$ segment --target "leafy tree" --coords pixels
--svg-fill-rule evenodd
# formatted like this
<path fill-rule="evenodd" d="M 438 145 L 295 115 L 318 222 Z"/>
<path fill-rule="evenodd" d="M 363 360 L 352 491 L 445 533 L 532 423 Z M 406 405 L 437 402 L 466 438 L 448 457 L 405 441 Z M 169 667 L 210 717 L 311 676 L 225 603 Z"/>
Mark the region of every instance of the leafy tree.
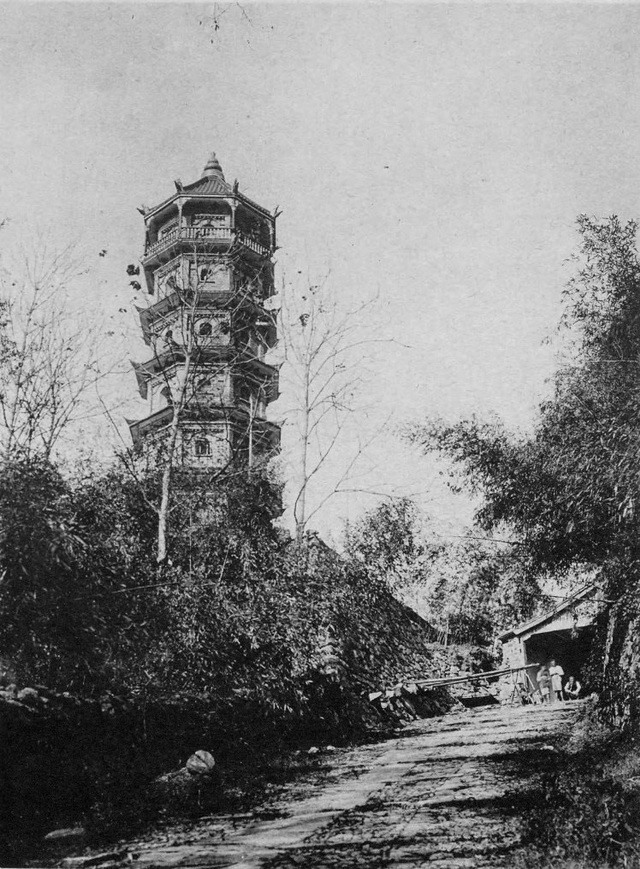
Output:
<path fill-rule="evenodd" d="M 344 538 L 345 553 L 353 560 L 363 566 L 370 578 L 397 592 L 416 583 L 425 583 L 431 562 L 441 546 L 427 539 L 420 514 L 415 504 L 409 498 L 400 498 L 383 502 L 356 522 L 346 527 Z"/>
<path fill-rule="evenodd" d="M 310 648 L 311 634 L 295 614 L 295 599 L 307 593 L 302 583 L 285 569 L 284 542 L 271 523 L 281 504 L 278 488 L 256 467 L 243 477 L 233 473 L 221 478 L 215 494 L 194 489 L 175 499 L 171 527 L 173 559 L 159 580 L 155 562 L 155 518 L 147 503 L 158 496 L 161 472 L 139 481 L 118 470 L 72 483 L 65 481 L 54 467 L 42 461 L 15 461 L 0 467 L 0 653 L 13 662 L 22 681 L 41 682 L 61 689 L 94 693 L 106 690 L 162 695 L 252 683 L 290 686 L 294 673 L 293 660 L 295 647 Z M 299 642 L 306 631 L 309 642 Z"/>
<path fill-rule="evenodd" d="M 519 553 L 519 547 L 488 537 L 482 541 L 475 535 L 469 534 L 446 544 L 432 563 L 423 593 L 424 614 L 428 621 L 440 630 L 441 637 L 447 642 L 489 645 L 499 631 L 532 616 L 536 608 L 544 598 L 540 583 L 540 576 L 530 569 L 530 562 Z"/>
<path fill-rule="evenodd" d="M 145 673 L 146 665 L 154 647 L 158 633 L 166 623 L 160 606 L 151 591 L 157 581 L 154 560 L 155 518 L 148 508 L 147 500 L 155 496 L 159 487 L 157 479 L 136 481 L 117 467 L 104 473 L 88 476 L 71 486 L 71 503 L 78 526 L 85 542 L 85 561 L 77 568 L 82 570 L 82 588 L 78 599 L 87 618 L 96 613 L 100 619 L 93 638 L 96 655 L 93 668 L 84 684 L 78 686 L 79 690 L 88 691 L 138 689 L 150 680 Z"/>
<path fill-rule="evenodd" d="M 601 651 L 606 653 L 605 686 L 612 704 L 623 690 L 634 692 L 631 680 L 621 677 L 618 665 L 627 633 L 637 629 L 640 576 L 640 512 L 637 507 L 640 478 L 640 263 L 636 246 L 637 224 L 633 221 L 623 224 L 616 216 L 600 222 L 582 215 L 577 221 L 581 236 L 576 272 L 565 289 L 561 332 L 565 340 L 565 357 L 559 361 L 553 396 L 541 405 L 538 421 L 532 435 L 516 437 L 508 433 L 499 421 L 482 422 L 475 419 L 453 425 L 437 422 L 415 428 L 410 436 L 427 450 L 440 450 L 451 458 L 468 485 L 484 497 L 476 519 L 486 531 L 508 525 L 535 570 L 558 570 L 580 562 L 600 568 L 608 600 L 616 602 L 609 614 L 609 634 L 601 636 Z"/>
<path fill-rule="evenodd" d="M 71 507 L 69 489 L 55 469 L 44 461 L 30 462 L 15 460 L 0 467 L 0 568 L 2 579 L 0 586 L 0 647 L 5 655 L 17 663 L 20 670 L 41 681 L 55 681 L 72 677 L 69 666 L 74 669 L 93 666 L 92 636 L 96 623 L 84 614 L 77 598 L 83 589 L 77 568 L 84 562 L 86 552 L 85 543 Z"/>
<path fill-rule="evenodd" d="M 414 609 L 439 631 L 444 642 L 490 644 L 497 630 L 531 615 L 542 594 L 536 574 L 531 571 L 528 559 L 522 557 L 511 543 L 489 537 L 483 540 L 472 534 L 453 540 L 445 540 L 432 532 L 427 519 L 410 499 L 402 498 L 383 502 L 345 530 L 345 554 L 376 586 L 387 588 Z"/>
<path fill-rule="evenodd" d="M 553 398 L 541 405 L 538 426 L 530 437 L 516 437 L 508 433 L 499 421 L 482 422 L 475 419 L 449 426 L 439 422 L 416 428 L 410 436 L 427 450 L 441 450 L 454 461 L 473 490 L 482 493 L 484 499 L 476 517 L 481 528 L 492 530 L 504 523 L 511 527 L 538 569 L 555 569 L 579 561 L 601 565 L 611 556 L 635 544 L 637 537 L 638 450 L 640 434 L 638 365 L 640 361 L 640 266 L 635 247 L 636 223 L 622 225 L 616 217 L 601 223 L 581 216 L 578 223 L 582 235 L 578 273 L 566 287 L 563 327 L 571 342 L 569 360 L 558 367 Z"/>

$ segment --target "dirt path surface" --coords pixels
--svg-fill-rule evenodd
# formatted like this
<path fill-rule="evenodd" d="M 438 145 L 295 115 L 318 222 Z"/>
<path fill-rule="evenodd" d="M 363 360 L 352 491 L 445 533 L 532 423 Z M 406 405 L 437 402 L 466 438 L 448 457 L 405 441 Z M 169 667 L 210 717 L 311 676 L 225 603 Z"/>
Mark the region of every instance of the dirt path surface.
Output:
<path fill-rule="evenodd" d="M 549 707 L 492 708 L 458 713 L 415 723 L 398 737 L 381 744 L 339 751 L 332 756 L 331 772 L 324 780 L 305 788 L 295 784 L 286 787 L 271 804 L 252 816 L 216 817 L 201 821 L 177 838 L 166 837 L 131 845 L 129 857 L 139 869 L 158 867 L 198 867 L 202 869 L 272 869 L 361 867 L 429 867 L 439 869 L 509 865 L 510 853 L 519 843 L 520 812 L 514 809 L 514 792 L 527 787 L 525 755 L 543 763 L 547 755 L 551 764 L 555 750 L 551 742 L 567 738 L 579 706 L 567 703 Z"/>

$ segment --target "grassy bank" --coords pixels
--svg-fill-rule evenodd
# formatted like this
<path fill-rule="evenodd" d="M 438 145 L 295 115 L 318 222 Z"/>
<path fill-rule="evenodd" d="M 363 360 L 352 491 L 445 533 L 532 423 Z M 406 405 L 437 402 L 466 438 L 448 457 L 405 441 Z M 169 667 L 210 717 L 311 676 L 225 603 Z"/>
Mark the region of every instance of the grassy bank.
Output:
<path fill-rule="evenodd" d="M 567 745 L 558 748 L 539 773 L 536 787 L 527 793 L 524 815 L 523 846 L 514 857 L 514 869 L 607 869 L 613 867 L 638 868 L 640 863 L 640 733 L 621 734 L 602 725 L 591 706 L 586 705 Z"/>

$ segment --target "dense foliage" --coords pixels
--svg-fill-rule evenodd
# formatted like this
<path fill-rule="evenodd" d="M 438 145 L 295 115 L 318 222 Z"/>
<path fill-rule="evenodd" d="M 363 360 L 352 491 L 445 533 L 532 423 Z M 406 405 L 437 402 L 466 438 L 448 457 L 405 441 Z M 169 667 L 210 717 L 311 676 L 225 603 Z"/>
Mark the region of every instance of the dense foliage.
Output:
<path fill-rule="evenodd" d="M 178 476 L 171 516 L 170 562 L 157 566 L 154 546 L 158 477 L 139 479 L 118 471 L 71 482 L 45 461 L 7 461 L 0 471 L 0 663 L 5 665 L 2 722 L 17 760 L 0 751 L 3 773 L 14 789 L 6 795 L 15 847 L 55 826 L 69 826 L 83 816 L 96 835 L 122 835 L 123 824 L 145 823 L 157 811 L 191 811 L 188 797 L 153 797 L 156 777 L 177 769 L 194 750 L 212 749 L 232 791 L 258 788 L 276 755 L 291 747 L 333 742 L 363 733 L 369 723 L 384 726 L 366 697 L 371 684 L 391 684 L 410 662 L 423 672 L 431 663 L 423 626 L 383 589 L 370 583 L 361 567 L 342 558 L 311 534 L 300 544 L 278 531 L 271 521 L 281 508 L 278 488 L 257 469 L 217 479 L 215 491 Z M 30 705 L 29 728 L 22 727 L 25 704 Z"/>
<path fill-rule="evenodd" d="M 263 476 L 232 476 L 218 483 L 215 494 L 191 489 L 176 500 L 172 517 L 172 562 L 159 571 L 154 559 L 154 512 L 148 507 L 158 481 L 152 478 L 141 483 L 114 470 L 100 478 L 71 483 L 46 462 L 17 460 L 0 467 L 0 647 L 24 681 L 84 692 L 168 693 L 212 690 L 217 684 L 233 685 L 250 668 L 256 681 L 267 670 L 273 679 L 294 672 L 292 647 L 308 649 L 312 638 L 303 643 L 302 622 L 292 610 L 303 596 L 294 592 L 301 579 L 283 569 L 286 547 L 271 525 L 279 495 Z M 300 633 L 292 643 L 291 631 Z"/>
<path fill-rule="evenodd" d="M 639 763 L 636 742 L 604 726 L 591 708 L 587 707 L 574 724 L 569 745 L 555 745 L 555 752 L 536 758 L 539 773 L 535 790 L 520 794 L 519 802 L 525 810 L 522 844 L 514 853 L 512 863 L 515 869 L 601 869 L 605 867 L 636 867 L 640 858 L 637 823 L 640 795 L 638 784 Z M 528 757 L 521 762 L 531 775 L 532 758 Z"/>
<path fill-rule="evenodd" d="M 583 216 L 578 220 L 582 243 L 576 256 L 577 272 L 565 289 L 561 331 L 565 338 L 565 356 L 558 366 L 553 397 L 541 405 L 537 424 L 531 436 L 511 436 L 498 421 L 482 422 L 475 419 L 452 426 L 437 422 L 416 429 L 411 436 L 427 450 L 443 450 L 461 471 L 467 483 L 483 497 L 477 520 L 486 531 L 507 526 L 520 543 L 519 552 L 529 560 L 532 571 L 564 569 L 577 562 L 597 567 L 606 581 L 606 596 L 618 606 L 607 642 L 620 645 L 609 660 L 619 660 L 627 629 L 637 617 L 637 592 L 640 575 L 640 513 L 638 509 L 640 457 L 640 263 L 636 247 L 637 224 L 622 224 L 616 217 L 600 222 Z M 612 666 L 610 700 L 615 692 L 616 669 Z"/>
<path fill-rule="evenodd" d="M 441 449 L 461 467 L 469 484 L 484 497 L 477 518 L 483 529 L 494 529 L 507 522 L 539 568 L 565 566 L 577 560 L 600 564 L 638 537 L 636 504 L 640 469 L 638 461 L 640 423 L 637 411 L 640 394 L 640 265 L 635 246 L 636 223 L 621 225 L 617 218 L 601 223 L 582 217 L 579 222 L 582 237 L 578 273 L 566 288 L 563 322 L 572 352 L 558 368 L 553 397 L 541 406 L 539 420 L 532 437 L 512 437 L 499 421 L 484 422 L 474 419 L 451 426 L 438 422 L 414 430 L 413 439 L 429 449 Z"/>
<path fill-rule="evenodd" d="M 544 599 L 539 582 L 528 561 L 511 542 L 471 533 L 457 538 L 445 538 L 435 533 L 431 520 L 409 499 L 401 498 L 384 502 L 347 527 L 343 536 L 346 557 L 361 569 L 373 587 L 385 587 L 418 611 L 439 634 L 441 640 L 447 643 L 462 643 L 489 646 L 498 631 L 531 616 L 536 606 Z"/>
<path fill-rule="evenodd" d="M 171 515 L 171 561 L 159 567 L 154 557 L 155 515 L 151 507 L 160 481 L 154 475 L 142 480 L 116 470 L 72 483 L 46 462 L 13 461 L 0 470 L 0 572 L 0 656 L 9 660 L 20 685 L 38 684 L 87 696 L 102 696 L 106 692 L 146 703 L 194 699 L 217 710 L 244 703 L 284 729 L 308 719 L 324 690 L 322 649 L 327 630 L 366 646 L 358 622 L 379 612 L 382 621 L 389 604 L 386 589 L 370 584 L 361 565 L 346 561 L 311 535 L 301 545 L 274 527 L 273 519 L 280 511 L 279 489 L 264 472 L 230 473 L 211 491 L 192 480 L 180 480 Z"/>
<path fill-rule="evenodd" d="M 517 546 L 489 538 L 482 540 L 472 534 L 447 543 L 431 567 L 425 591 L 429 609 L 428 617 L 432 624 L 438 627 L 448 642 L 477 644 L 483 646 L 491 646 L 497 633 L 517 623 L 530 618 L 540 604 L 547 602 L 538 578 L 530 572 L 527 560 L 521 557 Z"/>
<path fill-rule="evenodd" d="M 423 521 L 415 504 L 409 498 L 400 498 L 383 502 L 345 529 L 344 546 L 347 557 L 365 569 L 371 581 L 383 584 L 395 591 L 399 591 L 422 579 L 428 570 L 429 564 L 441 547 L 437 542 L 427 541 Z"/>

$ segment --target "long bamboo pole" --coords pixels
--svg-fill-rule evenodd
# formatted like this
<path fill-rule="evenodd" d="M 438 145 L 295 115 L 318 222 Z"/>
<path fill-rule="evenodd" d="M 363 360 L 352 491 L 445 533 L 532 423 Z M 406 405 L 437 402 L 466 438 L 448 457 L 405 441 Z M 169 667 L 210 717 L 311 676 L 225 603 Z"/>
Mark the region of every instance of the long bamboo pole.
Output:
<path fill-rule="evenodd" d="M 426 687 L 436 687 L 476 681 L 492 678 L 498 678 L 502 676 L 539 667 L 540 665 L 536 663 L 514 668 L 509 668 L 472 674 L 467 676 L 445 677 L 435 679 L 421 680 L 407 680 L 385 690 L 394 690 L 408 684 Z"/>

